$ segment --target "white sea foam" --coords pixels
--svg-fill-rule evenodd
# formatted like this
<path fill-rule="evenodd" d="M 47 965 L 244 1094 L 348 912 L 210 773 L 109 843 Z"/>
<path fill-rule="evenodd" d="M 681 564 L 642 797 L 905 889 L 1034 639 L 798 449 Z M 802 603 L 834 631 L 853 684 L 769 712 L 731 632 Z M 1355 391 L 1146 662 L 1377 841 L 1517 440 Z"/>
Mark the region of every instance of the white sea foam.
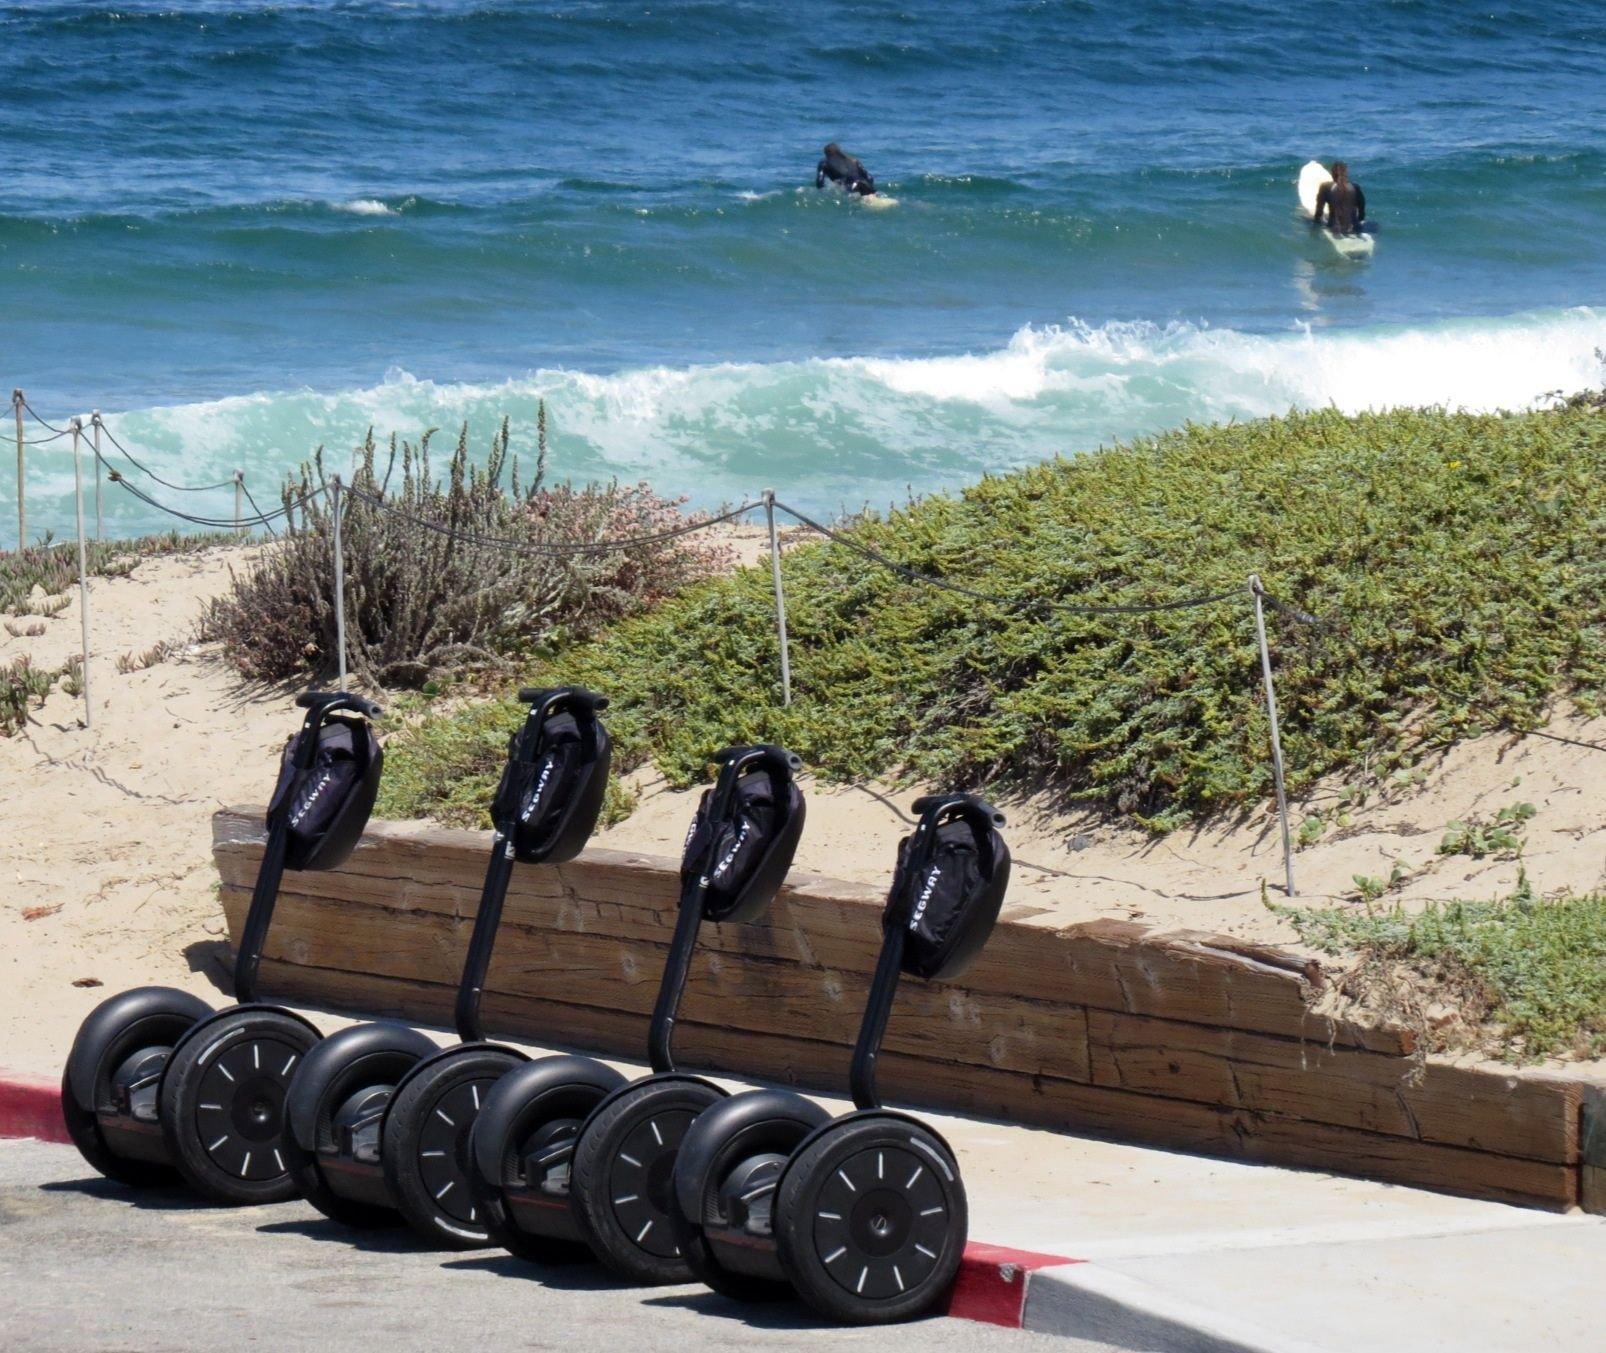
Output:
<path fill-rule="evenodd" d="M 938 401 L 967 401 L 983 405 L 1040 400 L 1064 391 L 1152 382 L 1170 387 L 1198 404 L 1191 417 L 1250 415 L 1330 405 L 1348 412 L 1413 405 L 1438 405 L 1471 411 L 1526 407 L 1549 391 L 1601 383 L 1599 348 L 1606 343 L 1606 316 L 1581 308 L 1558 315 L 1454 322 L 1438 327 L 1311 332 L 1266 336 L 1180 324 L 1116 323 L 1094 328 L 1083 325 L 1021 329 L 1001 351 L 923 360 L 865 359 L 832 365 L 854 366 L 898 392 Z"/>
<path fill-rule="evenodd" d="M 397 214 L 396 210 L 382 201 L 370 198 L 357 198 L 333 204 L 336 211 L 362 216 L 389 216 Z"/>
<path fill-rule="evenodd" d="M 552 368 L 496 383 L 438 383 L 394 369 L 377 385 L 352 390 L 263 393 L 107 416 L 113 430 L 167 476 L 191 481 L 221 479 L 240 464 L 256 485 L 268 484 L 323 443 L 329 470 L 342 469 L 370 426 L 381 440 L 434 426 L 449 440 L 464 421 L 481 447 L 504 414 L 512 419 L 522 464 L 530 464 L 537 402 L 547 401 L 552 432 L 551 466 L 558 476 L 644 478 L 707 503 L 772 484 L 805 505 L 831 507 L 964 483 L 980 474 L 1196 421 L 1220 421 L 1331 405 L 1348 412 L 1427 403 L 1472 411 L 1529 408 L 1549 392 L 1601 384 L 1606 314 L 1581 309 L 1421 327 L 1257 335 L 1185 325 L 1120 324 L 1025 328 L 995 352 L 928 358 L 841 358 L 782 363 L 640 368 L 607 374 Z"/>

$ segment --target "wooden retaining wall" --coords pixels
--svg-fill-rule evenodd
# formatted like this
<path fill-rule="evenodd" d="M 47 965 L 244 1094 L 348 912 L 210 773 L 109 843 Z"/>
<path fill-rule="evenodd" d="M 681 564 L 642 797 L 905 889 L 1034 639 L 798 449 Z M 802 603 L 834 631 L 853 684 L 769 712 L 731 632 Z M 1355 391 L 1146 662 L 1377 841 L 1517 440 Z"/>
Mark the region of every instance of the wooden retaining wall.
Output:
<path fill-rule="evenodd" d="M 1242 1159 L 1323 1169 L 1543 1207 L 1563 1208 L 1580 1202 L 1580 1082 L 1561 1076 L 1414 1058 L 1410 1033 L 1331 1019 L 1311 1010 L 1324 982 L 1319 965 L 1289 954 L 1195 932 L 1152 933 L 1129 923 L 1056 924 L 1036 908 L 1009 905 L 982 958 L 956 985 L 904 984 L 888 1031 L 880 1074 L 888 1100 Z M 373 822 L 352 858 L 337 872 L 286 875 L 262 967 L 264 991 L 335 1007 L 446 1023 L 483 876 L 490 834 Z M 766 919 L 750 925 L 705 927 L 677 1028 L 677 1049 L 688 1066 L 845 1094 L 847 1062 L 878 944 L 881 893 L 867 886 L 795 873 Z M 516 868 L 487 988 L 486 1021 L 500 1035 L 640 1059 L 679 892 L 675 861 L 593 848 L 568 866 Z M 262 848 L 262 811 L 251 807 L 216 813 L 213 840 L 231 939 L 238 940 Z"/>

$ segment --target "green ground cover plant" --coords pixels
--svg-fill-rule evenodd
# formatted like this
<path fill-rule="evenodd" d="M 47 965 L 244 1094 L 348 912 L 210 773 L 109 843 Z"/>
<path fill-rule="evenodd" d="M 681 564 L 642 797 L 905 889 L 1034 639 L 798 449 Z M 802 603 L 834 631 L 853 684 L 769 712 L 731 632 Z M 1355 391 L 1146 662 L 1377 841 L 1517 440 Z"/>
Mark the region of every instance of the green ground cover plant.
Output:
<path fill-rule="evenodd" d="M 0 613 L 20 615 L 52 612 L 39 610 L 33 594 L 37 586 L 45 598 L 58 599 L 78 584 L 77 541 L 56 543 L 48 535 L 40 543 L 15 551 L 0 551 Z M 169 532 L 139 538 L 86 542 L 86 565 L 91 576 L 124 576 L 133 571 L 142 558 L 201 550 L 238 539 L 231 533 L 184 534 Z M 65 600 L 58 609 L 65 609 Z"/>
<path fill-rule="evenodd" d="M 13 639 L 35 638 L 44 633 L 46 624 L 71 606 L 70 592 L 78 583 L 77 542 L 54 543 L 48 536 L 38 544 L 16 551 L 0 552 L 0 612 L 20 617 L 5 622 L 4 631 Z M 76 691 L 82 667 L 76 659 L 57 670 L 37 668 L 25 654 L 0 664 L 0 737 L 17 733 L 60 681 L 71 693 Z M 127 576 L 143 558 L 202 550 L 237 538 L 221 533 L 188 535 L 171 532 L 140 538 L 87 542 L 86 563 L 90 575 L 98 577 Z"/>
<path fill-rule="evenodd" d="M 1197 427 L 1024 470 L 849 524 L 848 533 L 911 567 L 1018 601 L 1002 606 L 920 586 L 837 545 L 807 544 L 789 551 L 785 564 L 795 704 L 781 708 L 769 569 L 753 567 L 694 585 L 587 642 L 530 656 L 522 679 L 584 682 L 614 698 L 610 721 L 623 767 L 654 760 L 676 784 L 701 779 L 711 751 L 734 740 L 780 740 L 832 779 L 898 778 L 1046 793 L 1061 804 L 1095 805 L 1157 832 L 1264 801 L 1272 789 L 1251 610 L 1246 595 L 1200 609 L 1090 617 L 1050 611 L 1047 602 L 1107 605 L 1166 601 L 1243 585 L 1247 573 L 1327 622 L 1317 626 L 1270 614 L 1286 758 L 1295 794 L 1332 775 L 1353 786 L 1391 783 L 1425 754 L 1482 731 L 1536 725 L 1559 697 L 1595 711 L 1606 679 L 1606 418 L 1584 406 L 1486 417 L 1424 409 L 1347 417 L 1332 410 L 1216 427 Z M 403 777 L 412 759 L 436 768 L 392 807 L 425 816 L 444 807 L 455 773 L 481 774 L 501 742 L 466 736 L 487 713 L 471 706 L 428 719 L 398 739 L 391 763 Z"/>
<path fill-rule="evenodd" d="M 1411 1010 L 1424 990 L 1456 1012 L 1453 1022 L 1427 1029 L 1436 1048 L 1475 1044 L 1506 1059 L 1523 1061 L 1558 1055 L 1599 1056 L 1606 1053 L 1606 893 L 1539 899 L 1524 885 L 1508 899 L 1489 902 L 1446 902 L 1412 913 L 1398 906 L 1387 910 L 1276 908 L 1309 944 L 1323 953 L 1358 960 L 1364 977 L 1358 985 L 1395 1012 Z"/>

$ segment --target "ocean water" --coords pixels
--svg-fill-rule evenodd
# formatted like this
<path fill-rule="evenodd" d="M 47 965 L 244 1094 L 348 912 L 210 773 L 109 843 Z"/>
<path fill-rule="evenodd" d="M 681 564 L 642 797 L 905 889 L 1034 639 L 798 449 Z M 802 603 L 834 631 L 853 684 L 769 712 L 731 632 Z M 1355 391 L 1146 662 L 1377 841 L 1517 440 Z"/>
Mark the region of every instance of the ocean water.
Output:
<path fill-rule="evenodd" d="M 506 412 L 528 454 L 537 399 L 547 399 L 559 476 L 641 478 L 705 505 L 771 485 L 801 506 L 826 510 L 952 487 L 983 473 L 1179 424 L 1321 405 L 1509 407 L 1606 379 L 1597 349 L 1606 347 L 1606 8 L 1597 3 L 1269 2 L 786 4 L 771 0 L 712 3 L 169 3 L 0 5 L 0 379 L 54 421 L 98 406 L 121 439 L 168 478 L 201 483 L 243 468 L 258 493 L 322 442 L 337 465 L 370 425 L 382 436 L 469 421 L 480 443 Z M 1371 259 L 1344 261 L 1294 217 L 1293 179 L 1305 159 L 1347 157 L 1380 227 Z M 898 206 L 878 212 L 809 187 L 821 144 L 834 138 L 862 157 Z M 29 452 L 30 527 L 71 525 L 71 467 L 58 442 Z M 147 529 L 161 517 L 112 489 L 107 529 Z M 0 543 L 14 537 L 10 457 L 0 455 Z M 227 516 L 233 496 L 153 494 Z"/>

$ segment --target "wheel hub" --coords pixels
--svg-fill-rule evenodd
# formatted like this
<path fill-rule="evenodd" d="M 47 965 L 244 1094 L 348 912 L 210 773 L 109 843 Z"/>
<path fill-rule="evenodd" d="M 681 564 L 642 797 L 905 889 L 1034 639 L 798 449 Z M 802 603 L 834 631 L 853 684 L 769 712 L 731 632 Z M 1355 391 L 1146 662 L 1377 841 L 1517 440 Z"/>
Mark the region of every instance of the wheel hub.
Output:
<path fill-rule="evenodd" d="M 887 1189 L 877 1189 L 864 1197 L 851 1211 L 850 1229 L 858 1246 L 867 1254 L 881 1256 L 897 1252 L 907 1241 L 911 1229 L 912 1211 L 904 1196 Z"/>
<path fill-rule="evenodd" d="M 141 1049 L 125 1058 L 111 1077 L 111 1096 L 114 1107 L 120 1113 L 141 1122 L 156 1123 L 159 1117 L 157 1095 L 161 1074 L 171 1051 L 170 1047 L 150 1047 Z"/>
<path fill-rule="evenodd" d="M 478 1212 L 468 1187 L 469 1139 L 474 1122 L 480 1111 L 486 1093 L 494 1083 L 494 1077 L 484 1076 L 460 1082 L 450 1087 L 431 1104 L 419 1136 L 418 1168 L 420 1177 L 439 1211 L 460 1224 L 471 1226 L 479 1224 Z"/>
<path fill-rule="evenodd" d="M 621 1139 L 608 1169 L 608 1185 L 615 1221 L 637 1248 L 661 1259 L 679 1255 L 669 1227 L 674 1163 L 681 1143 L 695 1116 L 690 1109 L 664 1108 L 643 1115 Z"/>
<path fill-rule="evenodd" d="M 270 1179 L 286 1171 L 277 1143 L 284 1129 L 284 1104 L 289 1081 L 303 1050 L 278 1037 L 252 1037 L 248 1032 L 212 1057 L 199 1079 L 196 1126 L 203 1149 L 217 1167 L 237 1178 L 254 1181 Z"/>
<path fill-rule="evenodd" d="M 543 1124 L 526 1142 L 520 1156 L 525 1187 L 546 1193 L 567 1196 L 574 1145 L 581 1124 L 577 1119 L 560 1119 Z"/>
<path fill-rule="evenodd" d="M 853 1296 L 871 1300 L 897 1298 L 930 1277 L 949 1243 L 949 1203 L 930 1161 L 919 1153 L 903 1146 L 887 1145 L 857 1151 L 831 1168 L 813 1194 L 813 1242 L 816 1258 L 830 1278 Z"/>

